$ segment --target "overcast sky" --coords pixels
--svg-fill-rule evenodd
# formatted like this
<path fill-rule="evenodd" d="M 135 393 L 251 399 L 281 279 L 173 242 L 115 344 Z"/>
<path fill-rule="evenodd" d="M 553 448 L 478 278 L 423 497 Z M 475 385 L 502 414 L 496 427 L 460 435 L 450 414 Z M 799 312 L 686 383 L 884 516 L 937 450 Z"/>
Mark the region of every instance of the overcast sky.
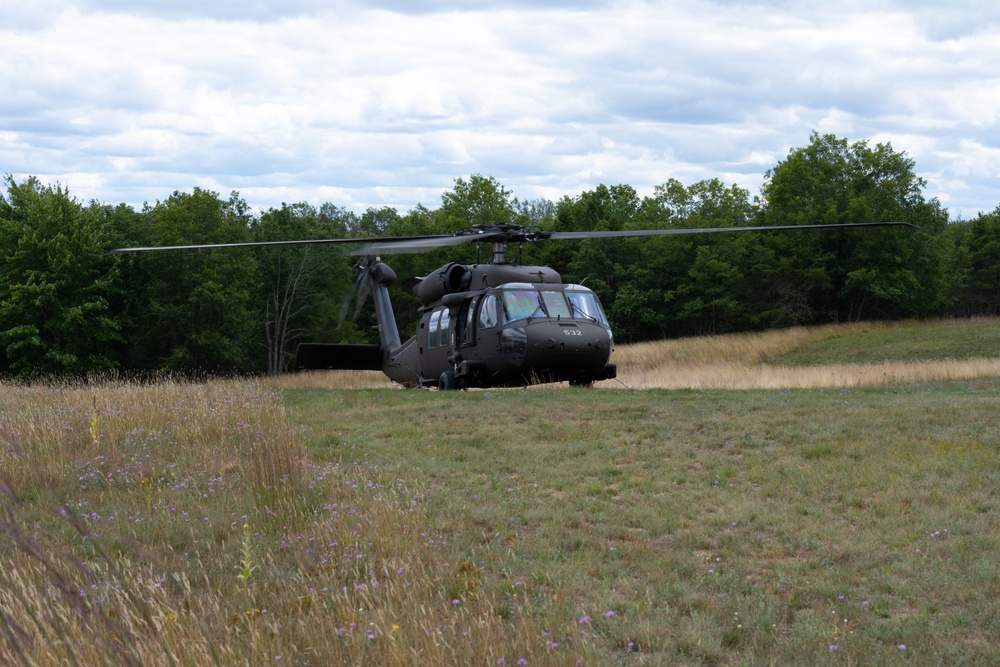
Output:
<path fill-rule="evenodd" d="M 937 197 L 955 216 L 972 217 L 1000 206 L 1000 4 L 986 0 L 681 1 L 433 0 L 355 2 L 311 0 L 0 0 L 0 172 L 63 183 L 78 200 L 141 206 L 199 186 L 227 196 L 235 189 L 256 209 L 288 202 L 332 203 L 355 211 L 390 204 L 404 213 L 419 204 L 437 208 L 457 177 L 493 176 L 521 199 L 573 197 L 600 184 L 629 184 L 645 196 L 672 177 L 687 185 L 711 177 L 758 192 L 765 173 L 795 148 L 807 145 L 812 130 L 855 141 L 886 142 L 913 158 L 928 198 Z"/>

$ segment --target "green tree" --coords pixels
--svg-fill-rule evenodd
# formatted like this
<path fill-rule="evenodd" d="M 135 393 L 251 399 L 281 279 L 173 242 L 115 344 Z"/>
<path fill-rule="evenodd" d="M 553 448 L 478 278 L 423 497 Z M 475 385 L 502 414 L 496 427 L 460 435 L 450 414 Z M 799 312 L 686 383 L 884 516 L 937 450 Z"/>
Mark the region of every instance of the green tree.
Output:
<path fill-rule="evenodd" d="M 442 194 L 442 205 L 438 213 L 439 233 L 466 230 L 478 225 L 511 224 L 514 219 L 514 210 L 512 200 L 512 193 L 494 178 L 473 174 L 468 181 L 461 178 L 456 179 L 453 189 Z"/>
<path fill-rule="evenodd" d="M 958 240 L 954 246 L 960 259 L 951 270 L 962 276 L 960 291 L 957 301 L 958 314 L 976 316 L 994 316 L 1000 314 L 1000 207 L 988 214 L 980 214 L 971 221 L 955 225 L 955 230 L 952 236 Z"/>
<path fill-rule="evenodd" d="M 139 254 L 133 258 L 136 281 L 143 284 L 143 303 L 130 338 L 131 363 L 137 369 L 189 372 L 246 372 L 263 368 L 263 354 L 255 353 L 258 337 L 253 305 L 257 282 L 256 255 L 241 248 L 184 251 L 156 251 Z M 245 202 L 235 193 L 226 201 L 213 192 L 196 188 L 190 193 L 176 192 L 165 201 L 146 208 L 143 213 L 147 245 L 176 245 L 239 242 L 248 240 L 250 216 Z"/>
<path fill-rule="evenodd" d="M 388 206 L 384 206 L 379 208 L 369 207 L 360 217 L 358 226 L 357 235 L 361 237 L 376 237 L 385 236 L 391 227 L 400 217 L 396 209 Z"/>
<path fill-rule="evenodd" d="M 354 328 L 353 318 L 349 320 L 342 313 L 342 307 L 347 307 L 355 259 L 336 246 L 320 244 L 261 247 L 258 252 L 258 270 L 260 294 L 258 320 L 261 325 L 268 362 L 268 373 L 275 375 L 288 371 L 298 343 L 303 341 L 340 342 L 359 342 L 364 337 Z M 327 205 L 318 211 L 305 202 L 267 211 L 252 225 L 253 241 L 266 241 L 309 239 L 346 238 L 347 232 L 358 232 L 357 217 L 345 210 Z"/>
<path fill-rule="evenodd" d="M 823 319 L 856 320 L 866 317 L 902 317 L 928 315 L 940 309 L 946 284 L 940 271 L 941 245 L 934 240 L 945 228 L 948 216 L 936 200 L 925 200 L 922 193 L 926 183 L 915 174 L 913 160 L 884 143 L 871 147 L 865 142 L 848 143 L 845 139 L 813 133 L 808 147 L 792 150 L 786 159 L 765 175 L 763 223 L 783 225 L 901 221 L 921 225 L 923 233 L 897 229 L 849 230 L 769 236 L 765 241 L 789 256 L 798 257 L 797 265 L 787 267 L 794 273 L 813 276 L 800 282 L 820 287 L 807 295 L 808 306 Z"/>
<path fill-rule="evenodd" d="M 0 373 L 26 378 L 51 375 L 83 375 L 102 372 L 115 368 L 114 345 L 120 338 L 119 327 L 110 314 L 109 301 L 116 275 L 114 260 L 106 254 L 108 242 L 100 217 L 76 202 L 62 186 L 44 186 L 33 176 L 18 184 L 9 174 L 5 179 L 7 196 L 0 195 Z"/>

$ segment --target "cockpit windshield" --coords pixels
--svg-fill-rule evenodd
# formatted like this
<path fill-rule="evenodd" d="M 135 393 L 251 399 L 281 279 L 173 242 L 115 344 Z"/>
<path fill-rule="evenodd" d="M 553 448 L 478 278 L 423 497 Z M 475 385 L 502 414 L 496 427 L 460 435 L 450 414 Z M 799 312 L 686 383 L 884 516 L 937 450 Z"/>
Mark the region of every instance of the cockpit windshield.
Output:
<path fill-rule="evenodd" d="M 503 303 L 506 322 L 540 316 L 544 317 L 545 313 L 539 300 L 538 291 L 532 288 L 503 290 Z"/>
<path fill-rule="evenodd" d="M 598 321 L 607 324 L 607 319 L 596 296 L 591 290 L 579 285 L 571 285 L 566 288 L 565 294 L 570 304 L 573 316 L 586 318 Z"/>
<path fill-rule="evenodd" d="M 547 285 L 536 287 L 530 284 L 513 283 L 505 285 L 501 293 L 505 322 L 531 318 L 544 317 L 558 319 L 571 319 L 576 318 L 587 319 L 607 324 L 607 320 L 595 294 L 591 290 L 579 285 L 570 285 L 563 289 L 546 289 Z"/>

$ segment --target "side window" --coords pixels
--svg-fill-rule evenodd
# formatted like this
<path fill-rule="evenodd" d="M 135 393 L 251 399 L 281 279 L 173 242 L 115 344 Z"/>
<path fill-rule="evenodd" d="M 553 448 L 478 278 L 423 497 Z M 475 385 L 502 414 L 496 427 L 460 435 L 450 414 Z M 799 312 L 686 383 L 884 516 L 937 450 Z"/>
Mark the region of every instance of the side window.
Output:
<path fill-rule="evenodd" d="M 438 346 L 438 333 L 441 315 L 441 311 L 434 311 L 431 315 L 428 333 L 428 337 L 427 348 L 433 348 Z"/>
<path fill-rule="evenodd" d="M 497 299 L 495 294 L 489 294 L 483 300 L 480 308 L 479 319 L 479 326 L 482 328 L 491 328 L 497 325 Z"/>
<path fill-rule="evenodd" d="M 459 346 L 464 346 L 471 345 L 474 341 L 474 332 L 475 310 L 477 300 L 474 296 L 472 299 L 465 301 L 460 310 L 458 316 L 456 323 L 456 341 Z"/>
<path fill-rule="evenodd" d="M 447 308 L 441 311 L 439 335 L 438 344 L 441 346 L 448 346 L 450 343 L 449 338 L 450 316 L 450 312 Z"/>

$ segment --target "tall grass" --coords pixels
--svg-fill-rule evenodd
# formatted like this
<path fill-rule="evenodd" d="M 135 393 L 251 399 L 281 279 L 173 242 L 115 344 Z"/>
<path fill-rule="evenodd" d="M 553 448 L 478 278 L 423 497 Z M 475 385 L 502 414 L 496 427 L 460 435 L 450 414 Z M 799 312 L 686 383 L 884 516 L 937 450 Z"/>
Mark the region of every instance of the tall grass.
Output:
<path fill-rule="evenodd" d="M 458 664 L 526 660 L 533 664 L 563 663 L 569 656 L 547 644 L 522 605 L 523 592 L 516 587 L 497 595 L 480 589 L 476 566 L 450 561 L 448 542 L 427 527 L 423 492 L 410 492 L 404 480 L 387 477 L 361 459 L 344 464 L 313 459 L 288 424 L 281 398 L 254 380 L 202 383 L 0 386 L 0 465 L 3 493 L 0 540 L 0 663 L 41 665 L 146 664 Z M 593 662 L 586 637 L 577 637 L 572 658 Z"/>
<path fill-rule="evenodd" d="M 616 346 L 612 359 L 618 366 L 618 378 L 597 384 L 603 389 L 772 389 L 871 386 L 1000 377 L 1000 350 L 995 343 L 1000 336 L 1000 319 L 981 319 L 926 322 L 873 322 L 790 328 L 764 332 L 695 337 Z M 283 390 L 306 389 L 366 389 L 399 388 L 378 371 L 317 371 L 283 376 L 274 380 L 274 386 Z M 873 347 L 883 345 L 885 339 L 895 342 L 896 350 L 874 354 Z M 558 388 L 565 385 L 543 385 L 539 388 Z M 806 350 L 816 350 L 810 355 L 801 354 Z"/>
<path fill-rule="evenodd" d="M 619 379 L 600 383 L 603 388 L 660 389 L 769 389 L 874 386 L 939 381 L 956 381 L 1000 377 L 1000 350 L 988 343 L 973 349 L 980 354 L 971 356 L 961 339 L 965 333 L 987 326 L 992 331 L 1000 331 L 1000 322 L 979 320 L 929 325 L 921 322 L 840 324 L 817 327 L 800 327 L 757 333 L 700 337 L 617 346 L 613 359 L 618 365 Z M 923 331 L 933 327 L 947 327 L 945 333 L 935 333 L 937 345 L 945 354 L 911 354 L 908 359 L 888 358 L 858 363 L 855 359 L 864 355 L 857 352 L 868 342 L 862 336 L 881 331 L 898 338 L 903 330 Z M 854 341 L 854 354 L 838 359 L 830 353 L 808 364 L 790 364 L 786 360 L 792 352 L 832 340 L 843 340 L 848 350 Z M 946 354 L 951 348 L 961 348 L 963 356 Z"/>
<path fill-rule="evenodd" d="M 983 346 L 970 345 L 967 360 L 875 363 L 868 379 L 841 352 L 827 368 L 785 362 L 806 345 L 879 331 L 865 325 L 628 346 L 616 351 L 624 385 L 678 386 L 712 391 L 500 391 L 454 392 L 328 390 L 335 373 L 256 381 L 0 385 L 0 664 L 58 665 L 353 664 L 763 664 L 809 662 L 896 664 L 910 659 L 971 663 L 999 655 L 996 571 L 998 450 L 997 381 L 959 382 L 970 358 L 974 374 L 1000 376 L 974 357 Z M 830 384 L 876 384 L 885 388 L 727 392 L 723 388 L 765 385 L 764 374 L 784 372 Z M 886 384 L 892 364 L 923 369 L 928 384 Z M 354 380 L 389 387 L 377 374 L 362 374 Z"/>

